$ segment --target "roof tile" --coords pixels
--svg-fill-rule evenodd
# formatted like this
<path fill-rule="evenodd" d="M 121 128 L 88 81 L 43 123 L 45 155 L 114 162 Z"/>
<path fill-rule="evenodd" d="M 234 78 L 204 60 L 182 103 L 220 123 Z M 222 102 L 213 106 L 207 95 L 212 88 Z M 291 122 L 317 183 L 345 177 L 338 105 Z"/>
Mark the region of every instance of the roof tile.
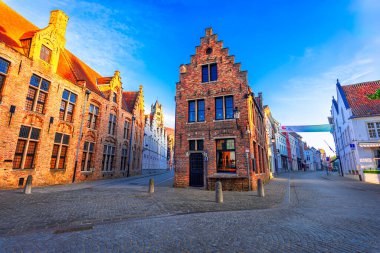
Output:
<path fill-rule="evenodd" d="M 380 87 L 380 81 L 370 81 L 361 83 L 342 86 L 345 95 L 354 117 L 358 117 L 379 116 L 380 114 L 380 100 L 372 100 L 366 97 L 367 95 L 375 93 Z"/>

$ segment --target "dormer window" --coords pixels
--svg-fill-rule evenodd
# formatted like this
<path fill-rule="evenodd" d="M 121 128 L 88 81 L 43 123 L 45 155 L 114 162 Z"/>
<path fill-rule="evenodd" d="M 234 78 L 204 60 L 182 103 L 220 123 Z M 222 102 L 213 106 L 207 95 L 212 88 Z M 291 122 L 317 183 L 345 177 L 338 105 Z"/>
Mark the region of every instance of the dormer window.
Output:
<path fill-rule="evenodd" d="M 50 63 L 51 56 L 52 52 L 53 51 L 44 45 L 42 45 L 41 48 L 40 55 L 40 59 L 44 60 L 45 62 Z"/>

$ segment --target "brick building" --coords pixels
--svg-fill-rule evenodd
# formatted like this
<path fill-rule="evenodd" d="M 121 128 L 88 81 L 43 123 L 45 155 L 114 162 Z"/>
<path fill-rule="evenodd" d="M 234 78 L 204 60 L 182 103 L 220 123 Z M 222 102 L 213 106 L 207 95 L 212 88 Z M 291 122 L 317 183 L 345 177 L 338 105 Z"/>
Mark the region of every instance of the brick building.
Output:
<path fill-rule="evenodd" d="M 265 128 L 263 112 L 262 95 L 255 96 L 247 80 L 247 71 L 240 71 L 240 63 L 234 63 L 234 56 L 228 54 L 228 48 L 223 48 L 222 42 L 217 40 L 217 35 L 212 33 L 212 28 L 207 28 L 205 36 L 201 40 L 201 45 L 196 47 L 196 54 L 191 57 L 191 63 L 180 66 L 180 80 L 176 86 L 175 162 L 175 180 L 174 184 L 176 187 L 203 186 L 208 189 L 213 189 L 217 180 L 221 180 L 224 190 L 246 190 L 255 188 L 258 177 L 267 180 L 269 177 Z"/>
<path fill-rule="evenodd" d="M 36 27 L 2 2 L 0 2 L 0 47 L 0 133 L 0 188 L 11 188 L 22 187 L 28 175 L 33 175 L 33 185 L 46 185 L 68 183 L 75 181 L 93 180 L 141 174 L 141 159 L 144 128 L 144 100 L 142 86 L 138 92 L 123 92 L 120 74 L 117 70 L 112 77 L 103 77 L 70 52 L 65 49 L 65 35 L 68 18 L 61 10 L 52 11 L 48 27 L 41 29 Z"/>

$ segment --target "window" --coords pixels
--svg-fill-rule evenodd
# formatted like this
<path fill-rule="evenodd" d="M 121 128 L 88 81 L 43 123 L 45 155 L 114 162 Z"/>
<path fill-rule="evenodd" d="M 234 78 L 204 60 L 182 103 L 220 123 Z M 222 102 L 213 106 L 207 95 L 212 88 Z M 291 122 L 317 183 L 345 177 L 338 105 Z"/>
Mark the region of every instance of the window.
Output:
<path fill-rule="evenodd" d="M 380 138 L 380 122 L 370 122 L 372 123 L 367 123 L 369 136 L 371 139 Z"/>
<path fill-rule="evenodd" d="M 91 171 L 92 164 L 93 159 L 94 147 L 94 143 L 92 142 L 85 142 L 84 145 L 83 153 L 82 158 L 82 164 L 81 171 Z"/>
<path fill-rule="evenodd" d="M 109 121 L 108 130 L 108 134 L 113 135 L 115 134 L 116 124 L 116 115 L 112 114 L 110 114 Z"/>
<path fill-rule="evenodd" d="M 117 93 L 115 92 L 113 92 L 113 102 L 116 103 L 117 103 Z"/>
<path fill-rule="evenodd" d="M 202 68 L 202 83 L 206 82 L 217 81 L 217 64 L 215 63 L 211 64 L 203 65 Z"/>
<path fill-rule="evenodd" d="M 189 150 L 192 151 L 203 151 L 204 147 L 204 140 L 190 140 L 189 143 Z"/>
<path fill-rule="evenodd" d="M 44 45 L 42 45 L 41 48 L 40 55 L 40 59 L 44 60 L 46 62 L 50 63 L 51 56 L 52 50 L 47 47 Z"/>
<path fill-rule="evenodd" d="M 60 133 L 56 133 L 55 136 L 52 154 L 51 160 L 50 169 L 65 169 L 67 154 L 69 143 L 70 136 L 65 134 Z"/>
<path fill-rule="evenodd" d="M 124 139 L 128 139 L 129 135 L 129 133 L 130 123 L 127 121 L 125 121 L 124 124 L 123 137 Z"/>
<path fill-rule="evenodd" d="M 126 147 L 122 149 L 121 158 L 121 166 L 120 170 L 123 171 L 125 171 L 127 167 L 127 149 Z"/>
<path fill-rule="evenodd" d="M 99 107 L 96 106 L 92 104 L 91 103 L 89 109 L 88 120 L 87 127 L 89 128 L 96 129 L 96 126 L 99 113 Z"/>
<path fill-rule="evenodd" d="M 69 122 L 73 122 L 73 116 L 75 105 L 77 99 L 77 95 L 65 89 L 63 92 L 62 97 L 60 109 L 59 118 L 61 120 Z"/>
<path fill-rule="evenodd" d="M 103 154 L 102 167 L 102 171 L 109 172 L 114 170 L 115 151 L 115 147 L 110 145 L 104 145 Z"/>
<path fill-rule="evenodd" d="M 219 139 L 221 140 L 216 140 L 217 162 L 217 172 L 225 172 L 236 173 L 236 165 L 235 144 L 235 140 L 233 139 Z"/>
<path fill-rule="evenodd" d="M 233 104 L 234 104 L 233 100 L 233 96 L 227 96 L 223 97 L 219 97 L 215 98 L 215 118 L 216 120 L 233 119 L 234 117 L 234 113 Z"/>
<path fill-rule="evenodd" d="M 34 169 L 34 161 L 38 142 L 40 133 L 40 129 L 27 126 L 21 126 L 19 134 L 19 138 L 17 144 L 13 162 L 13 169 Z"/>
<path fill-rule="evenodd" d="M 40 113 L 44 113 L 44 110 L 47 96 L 50 84 L 50 82 L 34 74 L 33 74 L 31 78 L 26 100 L 26 104 L 25 109 L 27 110 L 34 111 Z"/>
<path fill-rule="evenodd" d="M 0 58 L 0 96 L 1 96 L 3 85 L 4 85 L 6 76 L 8 72 L 10 63 L 2 58 Z"/>
<path fill-rule="evenodd" d="M 204 122 L 205 120 L 205 104 L 204 99 L 199 99 L 201 100 L 197 100 L 189 101 L 188 104 L 188 122 Z"/>
<path fill-rule="evenodd" d="M 374 154 L 375 159 L 375 163 L 376 163 L 378 169 L 380 169 L 380 149 L 376 149 L 378 150 L 374 150 L 375 156 Z"/>

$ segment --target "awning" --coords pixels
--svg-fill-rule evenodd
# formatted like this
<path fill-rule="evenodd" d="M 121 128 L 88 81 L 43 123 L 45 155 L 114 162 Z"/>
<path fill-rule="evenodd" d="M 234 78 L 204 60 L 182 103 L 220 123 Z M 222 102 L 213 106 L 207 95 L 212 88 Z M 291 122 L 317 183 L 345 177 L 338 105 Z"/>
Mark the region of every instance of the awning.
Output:
<path fill-rule="evenodd" d="M 358 144 L 360 145 L 359 146 L 363 148 L 369 148 L 380 147 L 380 142 L 362 142 Z"/>

